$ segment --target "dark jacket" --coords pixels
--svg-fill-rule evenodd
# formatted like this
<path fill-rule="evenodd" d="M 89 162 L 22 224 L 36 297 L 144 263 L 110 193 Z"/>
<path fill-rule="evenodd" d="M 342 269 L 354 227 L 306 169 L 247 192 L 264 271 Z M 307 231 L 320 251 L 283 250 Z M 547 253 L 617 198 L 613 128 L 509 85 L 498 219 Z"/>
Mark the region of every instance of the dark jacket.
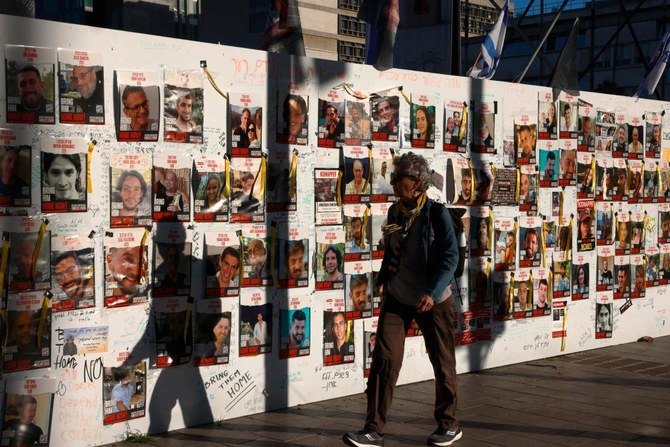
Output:
<path fill-rule="evenodd" d="M 444 292 L 451 283 L 455 280 L 454 276 L 459 258 L 459 248 L 454 227 L 448 209 L 444 206 L 435 202 L 429 198 L 421 211 L 422 233 L 422 242 L 419 249 L 423 251 L 423 258 L 425 263 L 422 270 L 426 272 L 427 289 L 421 293 L 430 295 L 436 303 L 443 301 Z M 392 250 L 386 249 L 384 255 L 381 268 L 377 280 L 377 286 L 384 285 L 393 273 L 388 268 L 389 263 L 392 256 Z M 389 208 L 387 219 L 388 224 L 394 223 L 396 203 Z M 390 247 L 389 240 L 385 238 L 385 247 Z M 434 212 L 438 214 L 431 217 Z"/>

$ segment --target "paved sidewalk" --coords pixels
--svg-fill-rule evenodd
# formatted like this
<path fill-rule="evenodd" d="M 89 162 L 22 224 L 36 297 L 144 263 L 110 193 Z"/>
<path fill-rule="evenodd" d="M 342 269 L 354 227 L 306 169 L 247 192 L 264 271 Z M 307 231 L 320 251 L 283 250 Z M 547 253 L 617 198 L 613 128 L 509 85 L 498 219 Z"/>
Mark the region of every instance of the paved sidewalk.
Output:
<path fill-rule="evenodd" d="M 661 337 L 651 343 L 638 342 L 472 373 L 459 375 L 459 414 L 464 435 L 454 446 L 465 447 L 494 446 L 527 447 L 543 446 L 594 447 L 636 446 L 649 447 L 670 445 L 670 337 Z M 283 410 L 234 419 L 199 427 L 180 430 L 153 437 L 145 444 L 163 447 L 262 446 L 342 446 L 342 432 L 360 429 L 365 416 L 365 396 L 359 395 L 300 406 Z M 385 446 L 390 447 L 426 445 L 426 439 L 435 427 L 432 419 L 433 385 L 432 380 L 398 387 L 387 427 Z M 138 446 L 127 442 L 108 444 L 117 447 Z"/>

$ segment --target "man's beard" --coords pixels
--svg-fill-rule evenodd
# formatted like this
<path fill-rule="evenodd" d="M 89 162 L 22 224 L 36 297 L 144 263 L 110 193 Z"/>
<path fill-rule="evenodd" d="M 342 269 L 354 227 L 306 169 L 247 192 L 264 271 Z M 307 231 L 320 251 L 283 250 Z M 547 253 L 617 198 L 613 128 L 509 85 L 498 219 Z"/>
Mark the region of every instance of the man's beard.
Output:
<path fill-rule="evenodd" d="M 260 256 L 251 256 L 249 257 L 249 261 L 253 268 L 255 269 L 259 269 L 265 264 L 267 255 L 262 255 Z"/>
<path fill-rule="evenodd" d="M 23 97 L 22 100 L 23 104 L 26 109 L 33 110 L 37 109 L 40 105 L 41 95 L 37 94 L 31 94 Z"/>

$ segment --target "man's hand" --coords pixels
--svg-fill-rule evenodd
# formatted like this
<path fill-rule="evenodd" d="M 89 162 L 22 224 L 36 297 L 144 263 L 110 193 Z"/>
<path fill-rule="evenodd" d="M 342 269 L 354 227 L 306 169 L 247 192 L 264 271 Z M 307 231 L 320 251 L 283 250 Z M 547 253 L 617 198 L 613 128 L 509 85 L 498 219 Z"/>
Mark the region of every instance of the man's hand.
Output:
<path fill-rule="evenodd" d="M 434 300 L 428 295 L 423 294 L 421 297 L 417 302 L 416 305 L 417 310 L 419 313 L 423 313 L 428 311 L 431 310 L 434 304 Z"/>

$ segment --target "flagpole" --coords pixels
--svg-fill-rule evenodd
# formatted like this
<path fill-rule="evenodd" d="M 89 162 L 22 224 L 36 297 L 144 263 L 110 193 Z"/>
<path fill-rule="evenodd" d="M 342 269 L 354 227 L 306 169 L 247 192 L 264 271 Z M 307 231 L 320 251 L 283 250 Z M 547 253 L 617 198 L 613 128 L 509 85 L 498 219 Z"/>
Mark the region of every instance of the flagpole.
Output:
<path fill-rule="evenodd" d="M 560 16 L 567 4 L 569 0 L 564 0 L 561 6 L 557 12 L 555 17 L 551 24 L 545 33 L 543 37 L 538 46 L 531 57 L 529 61 L 521 73 L 513 82 L 520 83 L 532 64 L 539 53 L 549 35 L 553 29 Z"/>

